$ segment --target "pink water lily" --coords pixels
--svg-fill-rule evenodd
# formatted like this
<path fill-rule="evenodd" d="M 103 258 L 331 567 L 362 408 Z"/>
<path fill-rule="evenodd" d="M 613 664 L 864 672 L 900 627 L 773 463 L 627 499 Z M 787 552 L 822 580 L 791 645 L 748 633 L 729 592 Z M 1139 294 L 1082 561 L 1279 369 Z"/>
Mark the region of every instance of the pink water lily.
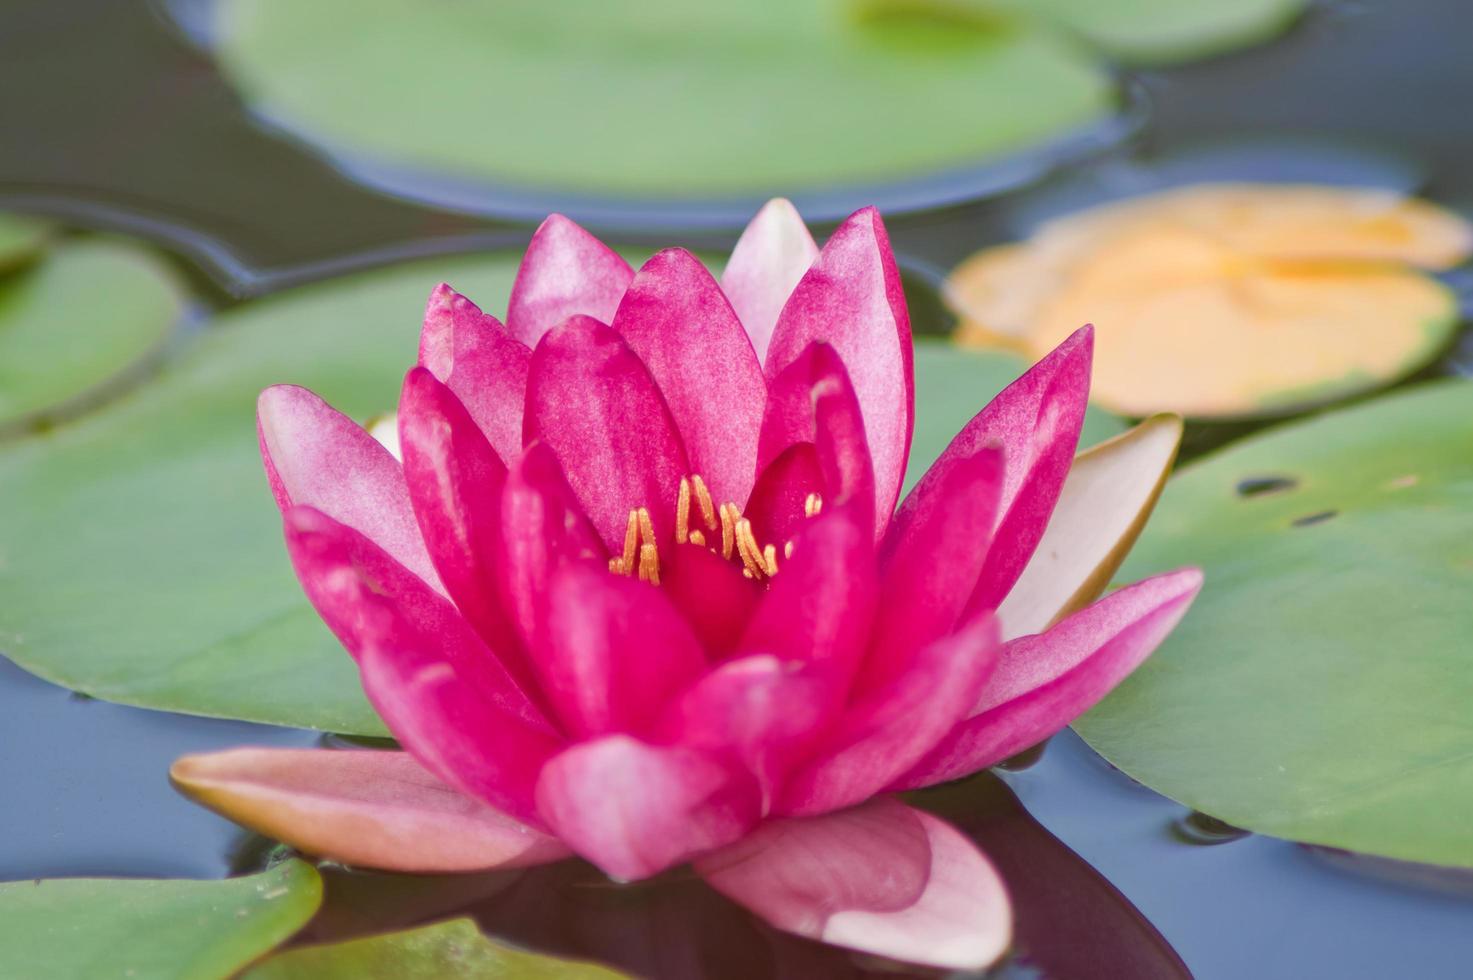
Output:
<path fill-rule="evenodd" d="M 380 869 L 446 872 L 529 865 L 579 854 L 618 879 L 641 879 L 687 860 L 715 888 L 781 929 L 875 953 L 950 968 L 982 967 L 1005 951 L 1011 930 L 1007 895 L 987 859 L 956 829 L 892 795 L 972 773 L 1049 737 L 1104 695 L 1152 651 L 1184 613 L 1201 582 L 1197 570 L 1172 571 L 1097 600 L 1152 507 L 1180 438 L 1180 420 L 1159 416 L 1075 459 L 1089 384 L 1092 332 L 1083 328 L 980 411 L 898 506 L 913 427 L 912 339 L 898 274 L 879 214 L 867 208 L 846 219 L 820 252 L 790 204 L 772 201 L 746 229 L 719 282 L 686 250 L 662 250 L 637 270 L 567 218 L 548 218 L 525 253 L 504 325 L 444 285 L 434 291 L 396 415 L 400 458 L 305 388 L 274 386 L 259 399 L 259 437 L 270 485 L 283 512 L 288 552 L 311 603 L 357 661 L 365 691 L 404 752 L 246 749 L 180 759 L 171 774 L 185 793 L 240 822 L 313 854 Z"/>

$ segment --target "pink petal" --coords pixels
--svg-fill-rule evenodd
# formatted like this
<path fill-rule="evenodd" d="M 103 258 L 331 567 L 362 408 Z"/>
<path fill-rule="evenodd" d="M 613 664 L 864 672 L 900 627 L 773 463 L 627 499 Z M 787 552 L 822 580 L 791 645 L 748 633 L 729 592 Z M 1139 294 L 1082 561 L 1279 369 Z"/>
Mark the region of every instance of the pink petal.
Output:
<path fill-rule="evenodd" d="M 706 669 L 705 655 L 689 628 L 657 587 L 586 563 L 567 563 L 553 573 L 547 596 L 546 628 L 540 633 L 535 660 L 542 684 L 568 731 L 579 738 L 615 731 L 634 731 L 646 726 L 674 692 L 694 681 Z"/>
<path fill-rule="evenodd" d="M 501 502 L 501 549 L 496 564 L 501 601 L 528 649 L 535 646 L 544 612 L 544 601 L 554 570 L 566 561 L 585 561 L 607 568 L 607 553 L 599 536 L 580 508 L 552 452 L 542 443 L 534 443 L 514 462 L 508 472 Z"/>
<path fill-rule="evenodd" d="M 816 340 L 833 344 L 846 367 L 864 417 L 867 441 L 873 461 L 877 515 L 887 521 L 898 498 L 911 439 L 914 417 L 914 389 L 910 325 L 899 276 L 882 221 L 873 207 L 857 211 L 836 230 L 788 300 L 777 323 L 764 365 L 769 379 L 775 378 Z"/>
<path fill-rule="evenodd" d="M 978 970 L 998 959 L 1011 943 L 1012 915 L 1006 892 L 996 870 L 968 839 L 940 819 L 885 797 L 852 809 L 817 817 L 769 821 L 734 845 L 697 859 L 695 868 L 712 886 L 778 928 L 832 944 L 943 969 Z"/>
<path fill-rule="evenodd" d="M 625 735 L 612 735 L 571 747 L 546 764 L 536 791 L 540 813 L 560 839 L 611 876 L 629 881 L 647 877 L 672 865 L 740 838 L 757 821 L 759 799 L 755 784 L 743 771 L 694 750 L 653 746 Z"/>
<path fill-rule="evenodd" d="M 858 694 L 826 737 L 819 751 L 786 784 L 773 811 L 781 814 L 810 815 L 857 804 L 880 792 L 930 751 L 970 709 L 997 662 L 997 624 L 990 614 L 983 612 L 957 632 L 920 650 L 887 686 Z"/>
<path fill-rule="evenodd" d="M 826 484 L 817 448 L 810 442 L 801 442 L 790 446 L 760 471 L 743 514 L 752 522 L 755 536 L 762 544 L 771 543 L 781 551 L 807 524 L 809 497 L 816 495 L 823 500 Z M 867 516 L 863 523 L 867 526 L 873 523 Z"/>
<path fill-rule="evenodd" d="M 436 568 L 458 610 L 501 659 L 523 689 L 535 692 L 535 684 L 517 630 L 503 609 L 498 592 L 496 558 L 500 552 L 501 494 L 506 475 L 505 467 L 457 397 L 422 366 L 408 371 L 402 391 L 398 415 L 405 474 L 416 515 Z"/>
<path fill-rule="evenodd" d="M 509 299 L 507 325 L 512 335 L 530 348 L 535 348 L 545 333 L 575 315 L 585 315 L 606 323 L 611 322 L 623 294 L 633 278 L 633 271 L 621 257 L 575 223 L 560 214 L 550 215 L 537 230 L 523 257 Z"/>
<path fill-rule="evenodd" d="M 661 587 L 689 625 L 706 651 L 714 657 L 723 657 L 736 646 L 764 590 L 760 584 L 743 576 L 738 565 L 703 547 L 692 544 L 676 545 L 669 562 L 661 562 Z"/>
<path fill-rule="evenodd" d="M 1125 558 L 1147 520 L 1171 470 L 1181 438 L 1183 421 L 1176 415 L 1157 415 L 1145 420 L 1131 430 L 1079 454 L 1073 462 L 1045 532 L 1027 566 L 997 610 L 1006 639 L 1039 632 L 1097 598 Z"/>
<path fill-rule="evenodd" d="M 1180 620 L 1202 585 L 1201 571 L 1191 568 L 1159 575 L 1120 590 L 1068 618 L 1045 633 L 1015 639 L 1004 646 L 997 669 L 965 719 L 912 770 L 895 783 L 896 788 L 912 788 L 958 778 L 991 765 L 1049 738 L 1099 701 L 1153 652 Z"/>
<path fill-rule="evenodd" d="M 1072 462 L 1087 404 L 1094 330 L 1087 326 L 1076 332 L 1001 393 L 964 427 L 917 485 L 915 492 L 921 492 L 930 481 L 940 481 L 954 465 L 992 443 L 1003 448 L 1005 466 L 997 523 L 988 555 L 971 601 L 970 609 L 996 609 L 1024 568 L 1042 536 Z"/>
<path fill-rule="evenodd" d="M 496 658 L 453 607 L 361 534 L 308 507 L 294 507 L 284 515 L 288 551 L 310 601 L 331 629 L 357 659 L 365 692 L 395 737 L 429 770 L 442 780 L 522 820 L 536 821 L 531 793 L 542 762 L 557 750 L 561 740 Z"/>
<path fill-rule="evenodd" d="M 871 690 L 884 685 L 905 668 L 916 651 L 950 633 L 959 622 L 984 563 L 995 519 L 1003 469 L 1002 453 L 995 448 L 986 448 L 960 460 L 937 478 L 917 487 L 901 504 L 882 544 L 880 555 L 882 602 L 878 611 L 862 688 Z"/>
<path fill-rule="evenodd" d="M 750 338 L 759 361 L 765 357 L 770 339 L 784 305 L 819 253 L 817 246 L 794 206 L 784 198 L 769 200 L 748 224 L 732 253 L 722 275 L 721 286 Z"/>
<path fill-rule="evenodd" d="M 846 370 L 835 348 L 826 343 L 814 343 L 774 378 L 763 417 L 757 458 L 759 470 L 766 471 L 794 446 L 813 445 L 822 483 L 818 490 L 825 506 L 841 505 L 856 508 L 858 513 L 874 513 L 875 484 L 860 406 Z M 888 510 L 884 519 L 877 522 L 876 539 L 889 519 Z"/>
<path fill-rule="evenodd" d="M 501 323 L 444 283 L 434 289 L 428 302 L 421 336 L 419 362 L 457 395 L 503 462 L 514 457 L 522 450 L 523 409 L 531 349 L 511 335 Z"/>
<path fill-rule="evenodd" d="M 744 652 L 773 654 L 785 661 L 816 664 L 833 677 L 834 694 L 839 697 L 847 688 L 867 640 L 879 595 L 868 527 L 852 512 L 841 508 L 814 517 L 795 541 L 792 557 L 783 559 L 737 647 Z"/>
<path fill-rule="evenodd" d="M 307 505 L 364 534 L 433 587 L 441 586 L 424 544 L 411 505 L 404 475 L 398 461 L 369 433 L 307 389 L 291 385 L 275 385 L 264 390 L 259 397 L 257 411 L 258 437 L 265 467 L 276 502 L 283 511 L 295 505 Z"/>
<path fill-rule="evenodd" d="M 563 844 L 459 792 L 437 779 L 405 752 L 245 748 L 183 757 L 171 766 L 170 779 L 181 792 L 229 819 L 311 855 L 359 867 L 417 873 L 448 873 L 531 866 L 561 859 L 570 853 Z"/>
<path fill-rule="evenodd" d="M 735 759 L 758 779 L 765 800 L 770 800 L 794 763 L 811 747 L 832 714 L 833 682 L 811 666 L 780 659 L 770 654 L 758 654 L 727 661 L 701 679 L 670 704 L 653 731 L 657 742 L 687 746 Z"/>
<path fill-rule="evenodd" d="M 631 512 L 640 507 L 650 511 L 660 551 L 667 553 L 672 546 L 679 481 L 690 472 L 685 451 L 664 399 L 643 363 L 614 330 L 588 317 L 575 317 L 548 333 L 534 352 L 528 388 L 525 442 L 540 439 L 553 450 L 574 492 L 611 554 L 622 552 Z"/>
<path fill-rule="evenodd" d="M 668 404 L 682 438 L 692 471 L 702 476 L 717 502 L 745 503 L 754 477 L 757 438 L 767 383 L 751 343 L 721 289 L 701 262 L 684 249 L 665 249 L 644 263 L 623 297 L 612 324 L 648 368 Z"/>

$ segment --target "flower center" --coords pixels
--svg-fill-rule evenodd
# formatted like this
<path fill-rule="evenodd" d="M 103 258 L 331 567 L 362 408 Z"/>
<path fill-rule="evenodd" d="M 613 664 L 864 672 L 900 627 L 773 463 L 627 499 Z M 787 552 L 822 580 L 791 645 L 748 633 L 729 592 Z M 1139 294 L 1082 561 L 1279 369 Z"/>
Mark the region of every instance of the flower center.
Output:
<path fill-rule="evenodd" d="M 699 474 L 681 478 L 677 496 L 675 538 L 677 544 L 690 544 L 703 547 L 727 560 L 740 560 L 744 577 L 764 582 L 778 573 L 778 548 L 773 544 L 759 545 L 750 520 L 743 516 L 739 507 L 729 502 L 717 506 Z M 636 575 L 641 580 L 657 585 L 660 581 L 660 561 L 652 519 L 647 507 L 630 510 L 622 554 L 609 560 L 609 570 L 615 574 Z M 805 516 L 812 517 L 822 510 L 822 499 L 818 493 L 808 493 L 804 503 Z M 792 555 L 793 543 L 790 539 L 782 548 L 784 560 Z"/>

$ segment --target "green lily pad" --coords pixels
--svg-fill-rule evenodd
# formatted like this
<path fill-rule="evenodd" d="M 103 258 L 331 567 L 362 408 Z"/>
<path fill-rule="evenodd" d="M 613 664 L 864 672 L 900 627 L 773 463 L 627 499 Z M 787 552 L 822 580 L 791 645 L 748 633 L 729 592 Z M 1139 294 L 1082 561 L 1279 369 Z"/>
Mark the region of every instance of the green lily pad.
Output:
<path fill-rule="evenodd" d="M 539 955 L 496 943 L 481 934 L 472 919 L 462 918 L 411 930 L 328 945 L 303 947 L 277 954 L 244 976 L 243 980 L 618 980 L 626 976 L 600 966 Z"/>
<path fill-rule="evenodd" d="M 1169 483 L 1155 514 L 1119 577 L 1123 582 L 1187 563 L 1204 566 L 1206 583 L 1194 607 L 1164 646 L 1104 702 L 1076 723 L 1081 734 L 1111 762 L 1155 790 L 1226 822 L 1265 834 L 1412 861 L 1473 867 L 1473 836 L 1464 817 L 1473 809 L 1473 480 L 1473 383 L 1457 380 L 1426 385 L 1362 405 L 1271 430 L 1190 466 Z"/>
<path fill-rule="evenodd" d="M 290 937 L 308 922 L 322 900 L 321 880 L 313 866 L 294 859 L 254 876 L 215 881 L 83 879 L 25 881 L 0 884 L 0 976 L 28 980 L 69 980 L 110 977 L 138 980 L 215 980 L 232 975 Z"/>
<path fill-rule="evenodd" d="M 1010 353 L 967 349 L 936 341 L 918 341 L 915 346 L 916 421 L 910 457 L 906 472 L 906 491 L 915 484 L 956 435 L 994 396 L 1028 369 L 1028 361 Z M 1128 427 L 1122 419 L 1092 406 L 1087 412 L 1080 442 L 1081 450 L 1118 434 Z"/>
<path fill-rule="evenodd" d="M 0 433 L 21 428 L 39 419 L 62 413 L 97 395 L 157 352 L 181 317 L 186 303 L 175 277 L 159 259 L 137 246 L 106 239 L 81 239 L 64 242 L 46 251 L 36 263 L 0 278 Z M 6 225 L 0 223 L 0 264 L 6 256 Z"/>
<path fill-rule="evenodd" d="M 52 231 L 50 224 L 41 219 L 0 212 L 0 273 L 30 260 L 41 250 Z"/>
<path fill-rule="evenodd" d="M 359 420 L 394 407 L 404 370 L 414 359 L 424 301 L 432 284 L 446 278 L 494 308 L 505 307 L 517 256 L 429 261 L 294 290 L 224 314 L 155 380 L 91 417 L 10 446 L 0 457 L 0 650 L 23 667 L 59 684 L 108 700 L 176 711 L 368 735 L 386 734 L 361 692 L 353 664 L 307 604 L 286 560 L 278 516 L 261 470 L 254 424 L 254 402 L 261 388 L 278 381 L 305 384 Z"/>
<path fill-rule="evenodd" d="M 1307 8 L 1310 0 L 1148 0 L 1025 0 L 1005 0 L 1005 6 L 1025 8 L 1085 37 L 1112 56 L 1134 64 L 1167 64 L 1205 57 L 1268 40 L 1289 27 Z"/>
<path fill-rule="evenodd" d="M 1114 84 L 1085 50 L 1021 17 L 938 15 L 928 6 L 869 14 L 842 0 L 819 3 L 666 0 L 631 6 L 592 0 L 422 4 L 409 0 L 294 2 L 287 0 L 219 0 L 211 38 L 222 70 L 259 112 L 349 162 L 555 191 L 669 199 L 786 194 L 889 182 L 975 165 L 1063 136 L 1114 111 Z"/>

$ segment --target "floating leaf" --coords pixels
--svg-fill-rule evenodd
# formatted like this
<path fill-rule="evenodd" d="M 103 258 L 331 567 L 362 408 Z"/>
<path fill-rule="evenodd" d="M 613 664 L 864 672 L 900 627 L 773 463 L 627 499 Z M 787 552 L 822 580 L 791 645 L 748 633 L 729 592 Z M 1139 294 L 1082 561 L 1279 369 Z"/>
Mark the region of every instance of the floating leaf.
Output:
<path fill-rule="evenodd" d="M 1364 391 L 1408 375 L 1444 349 L 1459 321 L 1456 299 L 1441 283 L 1407 266 L 1444 269 L 1467 258 L 1473 234 L 1465 220 L 1433 206 L 1384 191 L 1296 185 L 1209 184 L 1188 187 L 1079 212 L 1044 225 L 1028 242 L 986 250 L 959 266 L 948 282 L 948 299 L 965 319 L 958 338 L 964 343 L 1011 348 L 1039 357 L 1086 321 L 1098 327 L 1094 394 L 1103 405 L 1133 416 L 1163 410 L 1205 418 L 1281 413 Z"/>
<path fill-rule="evenodd" d="M 914 485 L 955 436 L 995 395 L 1027 370 L 1030 363 L 1015 355 L 993 351 L 973 351 L 934 341 L 918 341 L 915 346 L 916 424 L 906 476 L 906 489 Z M 1080 441 L 1081 449 L 1123 432 L 1126 426 L 1120 419 L 1092 407 L 1087 413 Z"/>
<path fill-rule="evenodd" d="M 138 247 L 106 239 L 80 239 L 59 244 L 43 254 L 37 263 L 0 277 L 0 432 L 20 428 L 35 420 L 73 408 L 140 365 L 162 345 L 184 310 L 184 299 L 175 278 L 161 261 Z M 0 265 L 5 261 L 7 224 L 0 224 Z"/>
<path fill-rule="evenodd" d="M 359 420 L 394 407 L 403 371 L 414 360 L 418 326 L 430 286 L 446 277 L 494 309 L 505 305 L 516 257 L 479 258 L 416 264 L 291 291 L 225 314 L 154 381 L 90 417 L 10 446 L 0 459 L 0 650 L 34 674 L 97 697 L 155 708 L 360 734 L 385 733 L 361 691 L 354 666 L 306 602 L 286 560 L 279 519 L 261 471 L 254 420 L 255 397 L 265 385 L 286 381 L 307 385 Z"/>
<path fill-rule="evenodd" d="M 0 212 L 0 272 L 8 271 L 12 267 L 23 263 L 34 257 L 43 247 L 52 230 L 50 224 L 37 218 Z"/>
<path fill-rule="evenodd" d="M 1432 384 L 1254 437 L 1186 469 L 1171 481 L 1150 523 L 1118 578 L 1130 580 L 1187 563 L 1204 565 L 1207 583 L 1190 613 L 1159 651 L 1075 727 L 1112 763 L 1159 792 L 1231 824 L 1271 835 L 1413 861 L 1473 867 L 1473 841 L 1463 817 L 1473 806 L 1473 677 L 1468 640 L 1473 627 L 1473 386 L 1462 380 Z"/>
<path fill-rule="evenodd" d="M 257 875 L 218 881 L 87 879 L 30 880 L 0 884 L 0 976 L 28 980 L 68 980 L 109 976 L 131 980 L 213 980 L 232 975 L 291 936 L 310 919 L 322 900 L 321 880 L 312 865 L 293 859 Z"/>
<path fill-rule="evenodd" d="M 246 975 L 242 980 L 452 980 L 617 980 L 624 975 L 593 964 L 577 963 L 515 949 L 495 942 L 482 935 L 472 920 L 463 918 L 416 929 L 328 945 L 299 948 L 276 955 Z"/>
<path fill-rule="evenodd" d="M 397 0 L 296 3 L 285 0 L 220 0 L 214 26 L 214 46 L 224 72 L 263 114 L 348 160 L 350 168 L 396 168 L 559 191 L 666 199 L 786 194 L 915 178 L 979 163 L 1063 135 L 1110 112 L 1114 86 L 1089 55 L 1055 33 L 999 15 L 936 17 L 929 6 L 866 14 L 843 3 L 673 1 L 631 7 L 596 1 L 426 4 Z"/>

